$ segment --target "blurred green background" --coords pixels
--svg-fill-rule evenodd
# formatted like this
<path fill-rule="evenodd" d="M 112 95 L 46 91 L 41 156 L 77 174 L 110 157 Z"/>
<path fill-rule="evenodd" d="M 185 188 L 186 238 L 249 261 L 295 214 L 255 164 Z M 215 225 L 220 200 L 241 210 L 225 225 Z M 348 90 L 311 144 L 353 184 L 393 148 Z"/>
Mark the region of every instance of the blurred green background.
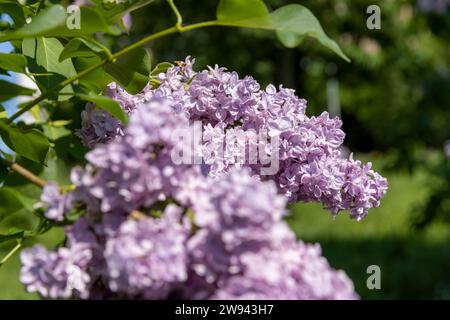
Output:
<path fill-rule="evenodd" d="M 344 211 L 334 220 L 328 212 L 315 204 L 298 204 L 292 206 L 289 221 L 299 237 L 305 241 L 321 243 L 324 253 L 333 267 L 345 270 L 352 279 L 361 297 L 382 299 L 415 298 L 450 299 L 450 159 L 444 154 L 444 145 L 450 137 L 450 6 L 436 7 L 439 1 L 427 0 L 418 1 L 396 0 L 373 1 L 357 0 L 326 0 L 292 1 L 272 0 L 265 3 L 272 9 L 288 3 L 299 3 L 308 7 L 317 16 L 328 35 L 337 41 L 353 62 L 347 63 L 309 39 L 296 49 L 284 49 L 272 34 L 261 31 L 218 28 L 201 30 L 159 41 L 150 47 L 155 62 L 181 60 L 189 54 L 197 59 L 197 68 L 217 64 L 236 71 L 241 75 L 252 75 L 264 86 L 270 83 L 279 84 L 296 89 L 298 95 L 308 100 L 308 115 L 317 114 L 331 106 L 332 113 L 341 115 L 347 136 L 345 145 L 364 161 L 372 161 L 375 168 L 389 179 L 389 190 L 380 207 L 371 211 L 367 218 L 359 222 L 350 220 Z M 157 2 L 133 14 L 133 25 L 129 37 L 123 36 L 114 46 L 120 47 L 173 23 L 170 11 L 163 1 Z M 18 280 L 19 262 L 17 255 L 0 269 L 0 298 L 37 298 L 24 292 Z M 216 1 L 207 0 L 181 1 L 176 2 L 188 23 L 213 18 Z M 367 6 L 377 4 L 381 10 L 381 30 L 369 30 L 366 26 Z M 369 290 L 366 285 L 367 275 L 366 270 L 369 265 L 378 265 L 381 269 L 381 290 Z M 28 246 L 35 241 L 43 242 L 50 247 L 54 246 L 63 239 L 62 230 L 55 230 L 40 239 L 29 240 Z M 33 223 L 25 214 L 14 216 L 14 220 L 5 222 L 2 226 Z M 0 257 L 12 246 L 0 246 Z"/>

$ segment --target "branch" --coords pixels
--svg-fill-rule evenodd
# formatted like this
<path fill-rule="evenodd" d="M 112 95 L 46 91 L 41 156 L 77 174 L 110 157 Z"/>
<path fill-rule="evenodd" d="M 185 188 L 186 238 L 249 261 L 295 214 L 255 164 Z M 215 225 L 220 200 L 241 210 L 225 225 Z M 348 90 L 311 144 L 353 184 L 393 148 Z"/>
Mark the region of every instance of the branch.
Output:
<path fill-rule="evenodd" d="M 37 176 L 25 168 L 20 165 L 9 160 L 4 158 L 1 159 L 11 168 L 11 169 L 25 178 L 39 187 L 43 188 L 46 185 L 46 181 Z"/>
<path fill-rule="evenodd" d="M 225 25 L 214 21 L 208 21 L 190 25 L 185 27 L 181 26 L 172 27 L 146 37 L 111 55 L 113 56 L 106 58 L 100 62 L 85 69 L 76 75 L 63 81 L 57 85 L 26 104 L 19 110 L 10 117 L 6 122 L 11 123 L 16 119 L 26 112 L 30 110 L 32 107 L 48 98 L 54 93 L 59 91 L 68 85 L 73 83 L 84 76 L 92 72 L 110 62 L 111 58 L 113 60 L 152 41 L 165 36 L 177 33 L 183 33 L 195 29 L 219 25 Z"/>

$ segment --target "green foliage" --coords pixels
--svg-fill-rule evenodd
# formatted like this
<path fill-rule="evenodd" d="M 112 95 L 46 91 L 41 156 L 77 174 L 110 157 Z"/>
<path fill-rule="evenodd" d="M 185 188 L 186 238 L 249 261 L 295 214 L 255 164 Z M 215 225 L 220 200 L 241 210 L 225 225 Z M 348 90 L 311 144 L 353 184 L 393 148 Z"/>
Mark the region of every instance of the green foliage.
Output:
<path fill-rule="evenodd" d="M 0 190 L 0 203 L 2 204 L 0 207 L 0 221 L 6 217 L 12 215 L 22 209 L 26 209 L 32 212 L 32 200 L 27 198 L 18 192 L 14 188 L 8 187 L 2 187 Z"/>
<path fill-rule="evenodd" d="M 27 61 L 25 57 L 23 55 L 15 54 L 10 54 L 0 53 L 0 68 L 10 71 L 21 73 L 25 73 L 25 69 L 27 65 Z"/>
<path fill-rule="evenodd" d="M 56 38 L 49 38 L 40 37 L 36 38 L 23 39 L 22 50 L 24 55 L 30 58 L 31 62 L 29 65 L 30 71 L 41 75 L 36 75 L 35 78 L 39 87 L 43 91 L 47 91 L 52 89 L 60 83 L 65 78 L 76 76 L 76 71 L 71 60 L 69 58 L 59 63 L 59 57 L 64 48 L 61 42 Z M 67 86 L 61 91 L 64 93 L 72 93 L 72 88 Z"/>
<path fill-rule="evenodd" d="M 60 5 L 52 5 L 48 8 L 43 10 L 28 24 L 26 24 L 13 32 L 0 36 L 0 42 L 19 39 L 39 37 L 40 36 L 48 37 L 59 36 L 69 36 L 73 37 L 78 36 L 91 36 L 96 32 L 103 32 L 116 35 L 120 33 L 119 29 L 107 23 L 104 17 L 95 9 L 88 7 L 82 7 L 80 10 L 80 16 L 76 19 L 80 22 L 80 27 L 67 26 L 69 17 L 64 7 Z"/>
<path fill-rule="evenodd" d="M 106 65 L 106 72 L 117 82 L 131 94 L 138 94 L 148 83 L 151 70 L 151 59 L 148 51 L 143 48 L 138 48 L 122 56 L 116 61 L 113 63 Z"/>
<path fill-rule="evenodd" d="M 270 19 L 269 13 L 263 1 L 259 0 L 221 0 L 217 9 L 217 21 L 227 23 L 238 26 L 256 28 L 271 28 L 272 26 Z"/>
<path fill-rule="evenodd" d="M 83 95 L 85 94 L 78 94 L 78 97 L 95 104 L 99 108 L 105 110 L 118 119 L 124 124 L 127 124 L 128 120 L 128 117 L 126 113 L 120 106 L 117 102 L 110 98 L 105 96 L 97 96 L 93 94 Z"/>
<path fill-rule="evenodd" d="M 0 101 L 5 101 L 17 96 L 28 95 L 34 94 L 34 90 L 20 86 L 10 82 L 5 81 L 1 79 L 0 80 Z"/>
<path fill-rule="evenodd" d="M 0 42 L 9 41 L 9 40 L 29 38 L 45 35 L 52 31 L 65 25 L 66 21 L 66 12 L 63 6 L 57 5 L 48 7 L 50 8 L 43 10 L 40 14 L 33 18 L 29 24 L 25 24 L 13 32 L 0 36 Z"/>
<path fill-rule="evenodd" d="M 317 19 L 308 9 L 301 5 L 295 4 L 285 6 L 274 11 L 271 15 L 273 26 L 281 42 L 287 47 L 292 48 L 297 46 L 308 36 L 315 38 L 324 46 L 330 49 L 346 61 L 350 61 L 340 48 L 337 43 L 328 37 Z"/>
<path fill-rule="evenodd" d="M 78 57 L 90 57 L 95 56 L 99 53 L 103 51 L 99 46 L 93 43 L 82 38 L 74 38 L 67 43 L 60 55 L 58 60 L 61 62 L 69 58 Z"/>
<path fill-rule="evenodd" d="M 29 159 L 38 163 L 45 163 L 46 158 L 50 145 L 47 139 L 42 132 L 34 128 L 25 128 L 9 125 L 2 121 L 0 121 L 0 134 L 3 140 L 12 150 Z"/>
<path fill-rule="evenodd" d="M 280 8 L 269 14 L 264 2 L 260 0 L 221 0 L 217 10 L 217 16 L 218 22 L 227 25 L 275 30 L 278 37 L 285 46 L 291 48 L 298 46 L 307 36 L 315 38 L 324 46 L 331 50 L 348 62 L 350 61 L 347 56 L 343 53 L 338 44 L 327 36 L 319 22 L 312 12 L 303 6 L 298 4 L 287 5 Z"/>
<path fill-rule="evenodd" d="M 123 16 L 126 12 L 131 12 L 147 5 L 155 0 L 129 0 L 125 1 L 97 0 L 90 0 L 97 5 L 97 11 L 103 16 L 110 21 L 116 21 Z"/>
<path fill-rule="evenodd" d="M 13 20 L 16 26 L 18 27 L 22 27 L 25 23 L 25 18 L 24 13 L 22 7 L 19 3 L 11 1 L 4 1 L 0 2 L 0 12 L 8 14 Z"/>
<path fill-rule="evenodd" d="M 158 74 L 166 72 L 172 65 L 172 64 L 167 62 L 163 62 L 156 65 L 155 67 L 151 72 L 151 76 L 158 76 Z"/>
<path fill-rule="evenodd" d="M 103 69 L 105 68 L 99 68 L 79 79 L 79 83 L 82 88 L 86 89 L 87 92 L 91 91 L 98 94 L 102 92 L 106 86 L 106 85 L 115 80 Z M 102 59 L 96 56 L 90 57 L 79 57 L 74 61 L 74 65 L 77 72 L 80 72 L 97 64 L 101 63 Z"/>

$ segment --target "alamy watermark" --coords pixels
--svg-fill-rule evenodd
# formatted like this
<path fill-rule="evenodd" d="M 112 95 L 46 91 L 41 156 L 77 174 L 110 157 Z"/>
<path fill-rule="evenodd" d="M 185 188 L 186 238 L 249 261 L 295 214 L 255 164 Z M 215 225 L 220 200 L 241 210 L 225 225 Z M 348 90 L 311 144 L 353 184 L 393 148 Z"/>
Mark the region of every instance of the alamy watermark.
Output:
<path fill-rule="evenodd" d="M 377 30 L 381 29 L 381 8 L 377 5 L 371 5 L 367 7 L 366 13 L 371 15 L 367 18 L 366 23 L 366 25 L 369 30 L 372 30 L 377 29 Z"/>
<path fill-rule="evenodd" d="M 187 129 L 178 129 L 173 132 L 173 140 L 177 142 L 171 153 L 171 159 L 173 163 L 177 165 L 184 164 L 196 164 L 221 165 L 225 164 L 240 167 L 245 165 L 258 167 L 261 175 L 273 175 L 277 173 L 279 169 L 280 136 L 265 130 L 256 131 L 252 129 L 244 130 L 240 128 L 226 128 L 218 126 L 214 127 L 208 125 L 204 127 L 201 121 L 196 121 Z"/>
<path fill-rule="evenodd" d="M 371 265 L 367 267 L 366 273 L 370 275 L 367 279 L 366 281 L 366 285 L 369 290 L 375 290 L 373 289 L 380 290 L 381 288 L 381 268 L 377 265 Z"/>

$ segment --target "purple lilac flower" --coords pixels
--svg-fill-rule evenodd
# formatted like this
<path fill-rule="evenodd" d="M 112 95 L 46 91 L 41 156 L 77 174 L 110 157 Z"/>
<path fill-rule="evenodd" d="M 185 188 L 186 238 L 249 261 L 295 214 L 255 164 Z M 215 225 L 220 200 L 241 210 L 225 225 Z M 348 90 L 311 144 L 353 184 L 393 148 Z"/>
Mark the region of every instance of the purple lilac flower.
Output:
<path fill-rule="evenodd" d="M 171 205 L 166 208 L 161 219 L 148 217 L 141 220 L 128 220 L 122 224 L 116 236 L 107 240 L 105 251 L 105 258 L 107 262 L 107 274 L 110 289 L 114 292 L 125 293 L 130 296 L 136 296 L 148 299 L 158 299 L 167 298 L 174 286 L 186 281 L 187 275 L 187 261 L 186 242 L 190 230 L 189 221 L 184 218 L 184 223 L 180 223 L 181 215 L 181 208 Z"/>
<path fill-rule="evenodd" d="M 90 249 L 83 245 L 74 245 L 69 248 L 60 248 L 56 251 L 47 251 L 42 245 L 37 245 L 32 248 L 22 251 L 21 256 L 22 266 L 20 276 L 21 282 L 25 285 L 28 292 L 38 292 L 42 297 L 55 298 L 63 298 L 74 297 L 87 298 L 89 295 L 89 285 L 91 278 L 85 269 L 92 257 L 92 253 Z"/>
<path fill-rule="evenodd" d="M 115 140 L 108 144 L 98 146 L 86 155 L 89 165 L 84 172 L 77 170 L 73 172 L 73 182 L 78 188 L 76 192 L 87 204 L 88 211 L 99 212 L 108 212 L 112 211 L 126 213 L 142 206 L 149 206 L 155 202 L 164 199 L 167 193 L 180 182 L 179 174 L 187 167 L 174 165 L 170 157 L 170 151 L 176 142 L 173 136 L 174 131 L 183 128 L 183 123 L 188 129 L 188 119 L 181 114 L 172 113 L 166 102 L 155 98 L 135 112 L 131 118 L 128 134 Z"/>
<path fill-rule="evenodd" d="M 176 145 L 170 131 L 189 121 L 181 114 L 173 114 L 164 99 L 154 97 L 133 114 L 124 135 L 105 145 L 99 145 L 87 155 L 88 165 L 85 169 L 76 168 L 71 175 L 76 188 L 72 193 L 74 204 L 86 208 L 87 213 L 66 230 L 69 239 L 67 246 L 50 252 L 39 246 L 27 250 L 22 253 L 21 279 L 29 291 L 39 292 L 43 297 L 62 298 L 141 298 L 154 299 L 175 298 L 204 299 L 227 298 L 319 299 L 356 298 L 351 282 L 343 273 L 332 270 L 316 246 L 309 246 L 296 241 L 294 234 L 283 220 L 287 198 L 279 194 L 274 181 L 260 181 L 250 173 L 249 169 L 230 169 L 229 174 L 218 177 L 204 176 L 197 166 L 174 166 L 166 157 Z"/>
<path fill-rule="evenodd" d="M 49 182 L 44 186 L 43 191 L 40 198 L 41 202 L 40 205 L 46 207 L 45 215 L 48 219 L 58 221 L 64 221 L 64 213 L 69 211 L 72 205 L 72 194 L 65 195 L 61 194 L 59 187 L 56 183 Z"/>
<path fill-rule="evenodd" d="M 331 269 L 327 261 L 321 254 L 321 250 L 319 245 L 306 244 L 302 242 L 297 242 L 278 250 L 264 249 L 256 253 L 252 252 L 241 256 L 243 270 L 240 274 L 230 278 L 223 287 L 216 291 L 213 297 L 215 299 L 246 299 L 250 300 L 259 299 L 306 300 L 328 299 L 354 299 L 358 298 L 354 291 L 352 282 L 343 272 Z"/>
<path fill-rule="evenodd" d="M 193 236 L 189 242 L 189 250 L 192 262 L 188 290 L 194 285 L 195 290 L 186 292 L 186 296 L 206 297 L 222 299 L 347 299 L 356 298 L 352 283 L 343 272 L 335 272 L 321 255 L 320 247 L 316 245 L 307 245 L 301 242 L 296 242 L 294 234 L 282 220 L 285 210 L 286 199 L 278 195 L 275 185 L 269 181 L 262 183 L 250 177 L 246 171 L 233 171 L 229 175 L 218 180 L 208 179 L 214 188 L 207 185 L 197 193 L 208 193 L 209 200 L 204 199 L 193 204 L 193 209 L 196 214 L 194 222 L 203 229 Z"/>
<path fill-rule="evenodd" d="M 255 146 L 254 133 L 267 132 L 268 137 L 279 137 L 279 168 L 276 174 L 269 176 L 261 176 L 261 179 L 270 179 L 276 182 L 280 192 L 285 194 L 292 201 L 314 201 L 323 203 L 334 215 L 343 210 L 349 210 L 351 217 L 359 220 L 365 217 L 371 208 L 378 207 L 387 190 L 387 180 L 369 168 L 370 164 L 364 165 L 359 161 L 343 158 L 340 149 L 344 140 L 345 135 L 341 128 L 342 122 L 337 118 L 330 118 L 326 111 L 317 117 L 306 117 L 306 101 L 297 97 L 294 90 L 269 85 L 262 91 L 260 85 L 251 77 L 240 78 L 236 72 L 230 72 L 216 66 L 197 73 L 192 70 L 193 61 L 188 57 L 184 63 L 172 67 L 157 76 L 161 84 L 155 88 L 149 84 L 140 95 L 132 96 L 113 84 L 107 89 L 107 94 L 114 98 L 130 113 L 136 112 L 150 101 L 156 99 L 166 99 L 167 107 L 174 114 L 187 115 L 190 121 L 201 120 L 203 124 L 203 135 L 204 143 L 202 152 L 204 163 L 202 170 L 215 177 L 226 174 L 233 168 L 245 166 L 251 168 L 253 176 L 261 174 L 262 164 L 250 161 L 249 149 Z M 89 145 L 107 141 L 118 135 L 123 135 L 121 126 L 115 134 L 102 134 L 100 139 L 96 138 L 95 132 L 106 126 L 94 121 L 85 121 L 84 128 L 83 141 Z M 144 126 L 131 126 L 131 130 L 141 130 Z M 136 139 L 146 136 L 137 132 Z M 149 118 L 144 113 L 140 113 L 143 119 Z M 257 141 L 259 147 L 266 147 Z M 273 151 L 266 151 L 269 156 Z"/>

